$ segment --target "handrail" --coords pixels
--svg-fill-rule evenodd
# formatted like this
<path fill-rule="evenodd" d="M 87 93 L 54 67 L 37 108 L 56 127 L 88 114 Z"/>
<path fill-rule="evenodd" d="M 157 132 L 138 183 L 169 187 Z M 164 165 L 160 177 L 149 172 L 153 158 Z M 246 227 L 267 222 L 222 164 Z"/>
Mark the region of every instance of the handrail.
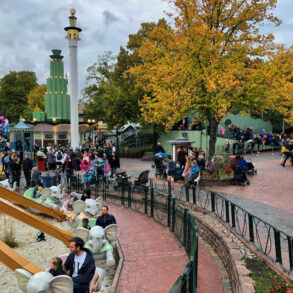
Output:
<path fill-rule="evenodd" d="M 214 214 L 226 225 L 230 227 L 242 238 L 247 242 L 252 244 L 255 248 L 267 258 L 272 261 L 279 264 L 281 269 L 289 274 L 293 273 L 293 236 L 258 216 L 255 215 L 246 209 L 237 204 L 232 200 L 226 198 L 224 194 L 212 191 L 208 189 L 202 189 L 199 187 L 192 187 L 193 191 L 193 201 L 189 197 L 189 187 L 187 187 L 185 191 L 185 200 L 201 209 Z M 181 200 L 183 200 L 181 193 L 180 195 Z"/>

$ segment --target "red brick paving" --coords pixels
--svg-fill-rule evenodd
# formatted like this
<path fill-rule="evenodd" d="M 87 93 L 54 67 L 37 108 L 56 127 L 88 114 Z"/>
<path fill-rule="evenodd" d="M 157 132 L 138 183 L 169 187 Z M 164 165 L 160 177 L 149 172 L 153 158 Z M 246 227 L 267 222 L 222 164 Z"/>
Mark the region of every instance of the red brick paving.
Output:
<path fill-rule="evenodd" d="M 284 168 L 280 165 L 281 156 L 275 155 L 275 159 L 257 162 L 253 163 L 258 171 L 256 175 L 248 177 L 251 184 L 248 186 L 220 186 L 213 188 L 216 191 L 230 194 L 247 199 L 254 200 L 291 213 L 293 210 L 293 193 L 292 188 L 293 172 L 293 168 L 288 165 Z"/>
<path fill-rule="evenodd" d="M 163 293 L 168 292 L 176 280 L 181 275 L 188 260 L 183 247 L 177 241 L 168 229 L 156 223 L 151 219 L 126 208 L 113 205 L 109 205 L 111 214 L 115 215 L 118 225 L 118 234 L 119 240 L 124 256 L 124 262 L 118 284 L 117 293 L 141 293 L 145 292 L 152 293 Z M 213 258 L 201 243 L 199 246 L 198 293 L 212 293 L 223 292 L 223 286 L 219 270 Z"/>

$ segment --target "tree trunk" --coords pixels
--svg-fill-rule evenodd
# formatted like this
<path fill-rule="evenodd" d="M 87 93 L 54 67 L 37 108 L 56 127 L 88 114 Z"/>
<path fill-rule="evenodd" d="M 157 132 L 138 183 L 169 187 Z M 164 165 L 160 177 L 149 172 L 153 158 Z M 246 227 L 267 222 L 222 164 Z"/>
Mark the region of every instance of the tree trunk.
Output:
<path fill-rule="evenodd" d="M 217 135 L 218 125 L 219 124 L 214 117 L 210 117 L 208 120 L 209 124 L 209 132 L 210 138 L 209 142 L 208 159 L 209 161 L 214 156 L 215 152 L 215 148 L 217 139 Z"/>
<path fill-rule="evenodd" d="M 153 151 L 155 154 L 155 150 L 157 146 L 157 142 L 159 137 L 156 126 L 155 124 L 153 127 Z"/>

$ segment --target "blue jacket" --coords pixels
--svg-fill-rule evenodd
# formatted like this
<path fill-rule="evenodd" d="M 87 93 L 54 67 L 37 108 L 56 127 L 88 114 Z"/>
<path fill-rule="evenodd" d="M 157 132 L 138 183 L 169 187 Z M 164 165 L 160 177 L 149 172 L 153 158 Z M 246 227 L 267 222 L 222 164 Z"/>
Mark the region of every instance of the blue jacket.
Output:
<path fill-rule="evenodd" d="M 239 159 L 237 162 L 238 166 L 240 167 L 242 171 L 247 171 L 248 167 L 248 166 L 247 162 L 243 159 Z"/>
<path fill-rule="evenodd" d="M 191 170 L 191 172 L 188 178 L 191 179 L 189 178 L 193 178 L 192 177 L 196 172 L 200 170 L 199 166 L 197 165 L 195 166 L 193 166 Z"/>

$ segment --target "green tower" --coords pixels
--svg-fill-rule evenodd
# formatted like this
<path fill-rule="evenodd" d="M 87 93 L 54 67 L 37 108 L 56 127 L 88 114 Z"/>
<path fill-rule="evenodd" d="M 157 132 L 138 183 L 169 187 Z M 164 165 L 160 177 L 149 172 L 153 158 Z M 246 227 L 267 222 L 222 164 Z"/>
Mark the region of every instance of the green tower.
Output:
<path fill-rule="evenodd" d="M 47 91 L 45 95 L 45 108 L 46 120 L 58 121 L 65 120 L 70 121 L 70 97 L 67 91 L 67 79 L 64 75 L 64 71 L 63 56 L 61 56 L 61 50 L 53 49 L 53 55 L 50 55 L 51 59 L 50 64 L 50 76 L 47 80 Z"/>

